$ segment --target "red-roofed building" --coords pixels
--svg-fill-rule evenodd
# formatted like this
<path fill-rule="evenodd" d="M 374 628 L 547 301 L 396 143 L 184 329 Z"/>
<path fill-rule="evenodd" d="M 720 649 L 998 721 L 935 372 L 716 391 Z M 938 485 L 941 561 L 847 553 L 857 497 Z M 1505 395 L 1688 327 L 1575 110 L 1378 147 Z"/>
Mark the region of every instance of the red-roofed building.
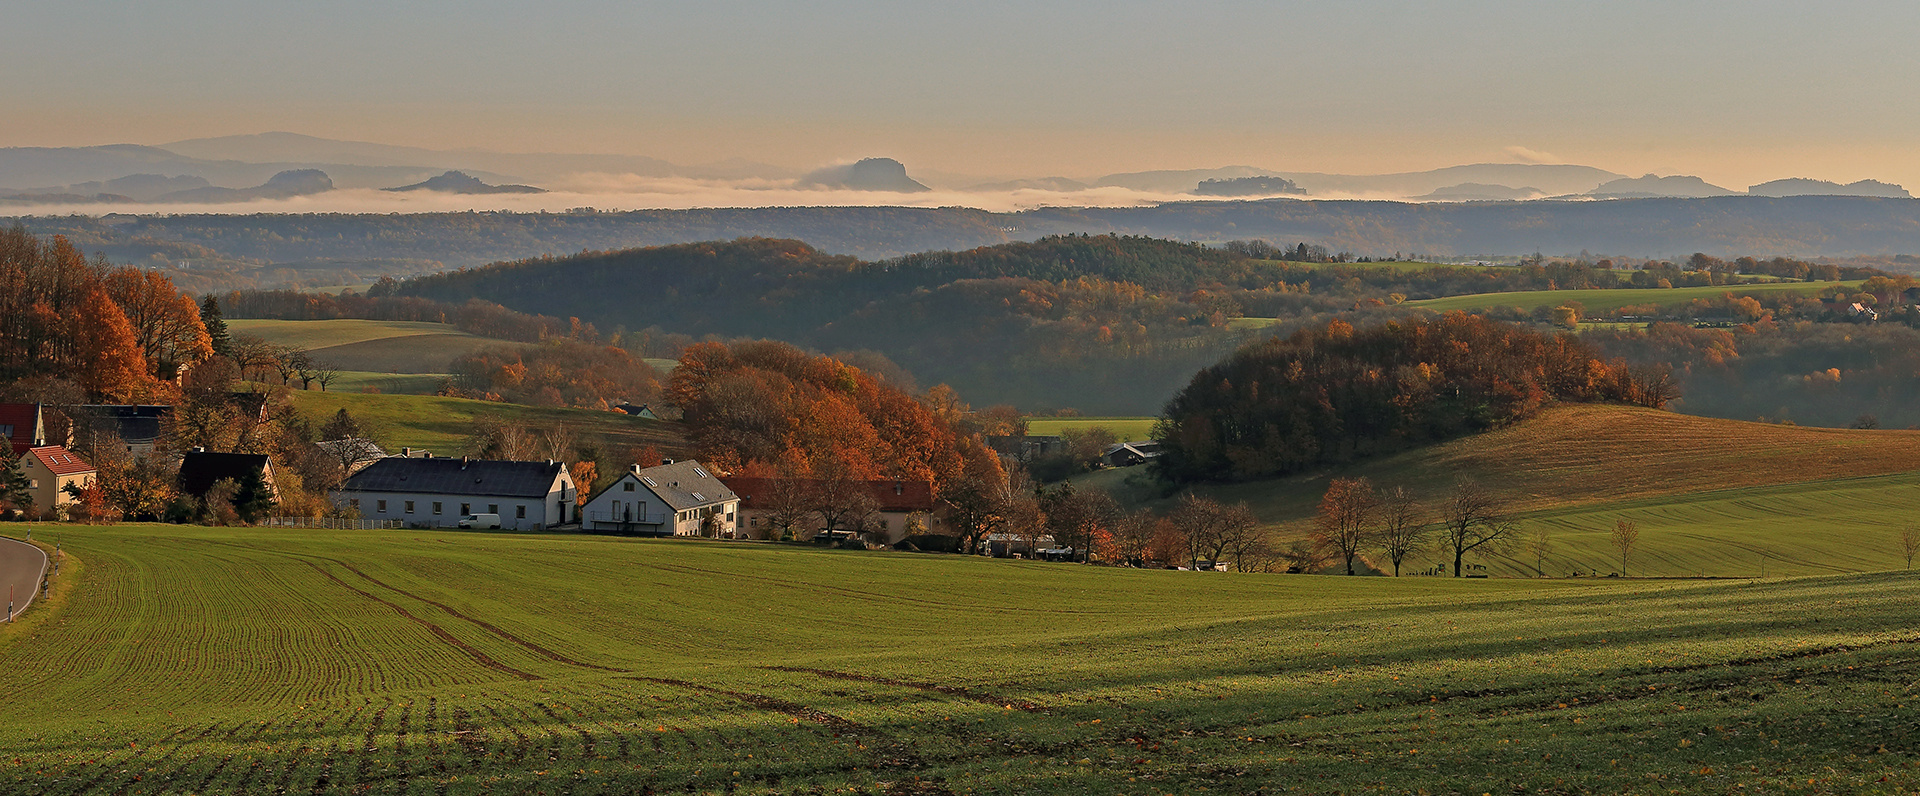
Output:
<path fill-rule="evenodd" d="M 0 404 L 0 439 L 4 439 L 11 445 L 11 454 L 15 456 L 23 455 L 30 449 L 47 444 L 43 408 L 41 404 Z"/>
<path fill-rule="evenodd" d="M 36 510 L 42 512 L 75 503 L 77 499 L 65 492 L 64 488 L 71 483 L 81 489 L 92 483 L 96 476 L 95 468 L 63 447 L 55 445 L 30 448 L 20 460 L 19 467 L 31 482 Z"/>
<path fill-rule="evenodd" d="M 917 519 L 926 533 L 940 533 L 931 482 L 884 479 L 864 482 L 864 487 L 879 509 L 872 517 L 891 544 L 905 538 L 910 524 Z M 741 499 L 738 538 L 765 539 L 770 526 L 768 520 L 774 509 L 767 504 L 775 499 L 776 479 L 741 477 L 722 477 L 721 481 Z M 808 533 L 827 530 L 842 531 L 859 530 L 852 528 L 821 529 L 822 519 L 815 513 L 805 521 L 806 525 L 796 530 Z M 819 482 L 800 478 L 797 485 L 803 490 L 815 487 Z"/>

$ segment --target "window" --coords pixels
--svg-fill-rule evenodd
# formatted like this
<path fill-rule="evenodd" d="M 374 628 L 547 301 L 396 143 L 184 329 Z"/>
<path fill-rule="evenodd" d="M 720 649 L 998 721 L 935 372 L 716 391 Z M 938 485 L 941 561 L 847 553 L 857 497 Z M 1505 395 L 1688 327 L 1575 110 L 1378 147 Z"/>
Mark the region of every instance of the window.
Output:
<path fill-rule="evenodd" d="M 523 519 L 526 517 L 526 506 L 523 504 L 516 507 L 516 518 Z"/>
<path fill-rule="evenodd" d="M 625 481 L 622 483 L 623 491 L 627 492 L 631 492 L 635 491 L 635 484 L 631 481 Z"/>
<path fill-rule="evenodd" d="M 381 513 L 387 513 L 387 500 L 377 500 L 377 511 Z"/>
<path fill-rule="evenodd" d="M 415 501 L 408 500 L 410 501 L 405 501 L 405 513 L 410 514 L 414 513 L 415 509 Z"/>
<path fill-rule="evenodd" d="M 460 512 L 462 516 L 466 516 L 472 514 L 470 504 L 466 503 L 461 504 Z"/>
<path fill-rule="evenodd" d="M 350 504 L 351 508 L 357 511 L 361 509 L 361 503 L 360 499 L 355 498 L 350 500 Z"/>
<path fill-rule="evenodd" d="M 488 504 L 488 513 L 497 515 L 499 512 L 499 508 L 497 504 Z"/>
<path fill-rule="evenodd" d="M 0 425 L 0 437 L 12 438 L 14 432 L 14 425 Z"/>
<path fill-rule="evenodd" d="M 442 514 L 443 503 L 436 500 L 433 504 L 433 514 L 438 515 Z"/>

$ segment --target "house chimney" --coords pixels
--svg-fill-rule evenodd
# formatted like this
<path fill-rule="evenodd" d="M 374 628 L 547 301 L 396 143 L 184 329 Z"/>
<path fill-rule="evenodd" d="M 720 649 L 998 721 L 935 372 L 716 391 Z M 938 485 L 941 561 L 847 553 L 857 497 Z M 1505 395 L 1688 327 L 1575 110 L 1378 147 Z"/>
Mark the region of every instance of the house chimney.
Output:
<path fill-rule="evenodd" d="M 636 464 L 631 465 L 630 469 L 633 474 L 637 475 L 641 472 L 642 468 L 641 464 L 636 463 Z"/>
<path fill-rule="evenodd" d="M 409 447 L 403 447 L 401 451 L 401 457 L 406 458 L 411 458 L 412 449 Z"/>
<path fill-rule="evenodd" d="M 206 449 L 202 446 L 196 446 L 191 448 L 190 452 L 197 453 L 205 453 Z"/>
<path fill-rule="evenodd" d="M 469 458 L 466 456 L 461 456 L 461 462 L 462 464 L 461 469 L 464 471 L 467 467 L 469 463 Z"/>
<path fill-rule="evenodd" d="M 423 451 L 422 454 L 422 458 L 429 459 L 435 458 L 431 452 L 427 452 Z"/>
<path fill-rule="evenodd" d="M 556 464 L 556 460 L 550 458 L 546 460 L 546 465 L 551 466 Z"/>
<path fill-rule="evenodd" d="M 663 458 L 661 461 L 661 465 L 670 465 L 674 463 L 674 460 L 669 458 Z"/>

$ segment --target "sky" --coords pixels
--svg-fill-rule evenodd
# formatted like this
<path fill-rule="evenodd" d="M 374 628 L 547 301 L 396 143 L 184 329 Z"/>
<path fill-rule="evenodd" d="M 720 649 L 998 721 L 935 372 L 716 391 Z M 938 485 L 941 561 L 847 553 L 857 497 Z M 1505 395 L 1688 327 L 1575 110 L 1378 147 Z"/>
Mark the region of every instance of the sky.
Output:
<path fill-rule="evenodd" d="M 165 2 L 0 0 L 0 147 L 142 143 L 270 131 L 425 147 L 647 155 L 689 165 L 737 158 L 800 168 L 870 156 L 896 157 L 915 171 L 1013 178 L 1245 164 L 1289 172 L 1384 173 L 1480 162 L 1568 162 L 1629 174 L 1692 174 L 1734 189 L 1774 178 L 1883 179 L 1919 190 L 1920 3 L 1898 0 L 1840 2 L 1571 0 L 1165 2 L 1033 0 L 1025 2 L 812 2 L 559 0 L 538 3 L 183 0 Z"/>

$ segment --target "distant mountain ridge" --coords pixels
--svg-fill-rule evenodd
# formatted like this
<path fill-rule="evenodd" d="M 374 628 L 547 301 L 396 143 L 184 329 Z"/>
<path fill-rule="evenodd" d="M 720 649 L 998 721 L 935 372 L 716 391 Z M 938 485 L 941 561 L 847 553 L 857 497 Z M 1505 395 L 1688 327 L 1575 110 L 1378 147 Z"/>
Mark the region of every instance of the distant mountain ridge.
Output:
<path fill-rule="evenodd" d="M 866 158 L 851 164 L 833 166 L 814 171 L 801 179 L 797 185 L 801 187 L 834 188 L 851 190 L 910 193 L 929 192 L 931 188 L 909 177 L 903 164 L 891 158 Z"/>
<path fill-rule="evenodd" d="M 443 174 L 415 184 L 383 189 L 389 192 L 431 191 L 460 194 L 526 194 L 545 193 L 545 189 L 524 185 L 490 185 L 476 178 L 459 171 L 448 171 Z"/>
<path fill-rule="evenodd" d="M 1747 192 L 1752 195 L 1776 197 L 1797 196 L 1863 196 L 1893 198 L 1912 198 L 1910 193 L 1901 186 L 1869 179 L 1865 179 L 1844 185 L 1830 181 L 1801 178 L 1789 178 L 1769 182 L 1749 187 Z"/>

